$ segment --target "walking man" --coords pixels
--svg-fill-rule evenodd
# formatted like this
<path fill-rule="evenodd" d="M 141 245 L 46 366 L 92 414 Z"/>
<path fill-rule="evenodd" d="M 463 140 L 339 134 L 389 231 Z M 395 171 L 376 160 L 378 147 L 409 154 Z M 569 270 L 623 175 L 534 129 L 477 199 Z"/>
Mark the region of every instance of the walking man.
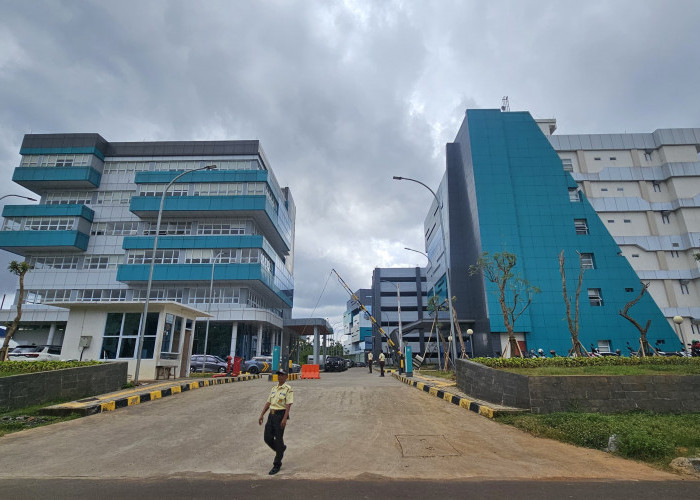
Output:
<path fill-rule="evenodd" d="M 275 475 L 281 468 L 283 455 L 287 447 L 284 443 L 283 437 L 293 399 L 293 390 L 291 386 L 286 383 L 287 379 L 287 372 L 280 368 L 276 373 L 278 377 L 278 384 L 272 388 L 259 418 L 259 425 L 262 425 L 264 415 L 269 408 L 270 412 L 264 431 L 264 441 L 276 454 L 273 463 L 273 468 L 269 471 L 269 475 Z"/>
<path fill-rule="evenodd" d="M 385 356 L 383 352 L 383 350 L 378 357 L 378 361 L 380 369 L 380 377 L 384 377 Z"/>
<path fill-rule="evenodd" d="M 373 359 L 373 353 L 370 351 L 367 356 L 367 362 L 370 374 L 372 373 Z"/>

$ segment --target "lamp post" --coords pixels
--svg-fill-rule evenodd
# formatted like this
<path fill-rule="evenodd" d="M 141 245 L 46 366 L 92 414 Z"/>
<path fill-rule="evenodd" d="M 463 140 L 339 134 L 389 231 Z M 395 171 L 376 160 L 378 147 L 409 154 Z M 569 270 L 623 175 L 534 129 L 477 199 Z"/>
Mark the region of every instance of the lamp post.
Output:
<path fill-rule="evenodd" d="M 29 200 L 30 201 L 37 201 L 36 199 L 29 197 L 21 195 L 13 194 L 6 194 L 8 195 L 3 195 L 0 199 L 1 200 L 8 197 L 17 197 Z"/>
<path fill-rule="evenodd" d="M 211 170 L 216 169 L 216 165 L 207 165 L 207 166 L 185 171 L 178 175 L 170 181 L 164 189 L 162 194 L 157 218 L 157 222 L 151 259 L 144 308 L 143 314 L 140 321 L 139 329 L 139 333 L 137 345 L 137 361 L 133 383 L 138 385 L 140 365 L 142 357 L 143 340 L 150 297 L 157 245 L 165 197 L 169 188 L 180 178 L 189 173 L 202 170 Z"/>
<path fill-rule="evenodd" d="M 447 251 L 444 226 L 443 209 L 443 204 L 432 189 L 422 182 L 415 179 L 398 176 L 393 176 L 393 180 L 405 180 L 417 183 L 426 188 L 433 196 L 438 206 L 440 217 L 440 222 L 443 250 L 443 260 L 445 268 L 447 288 L 447 296 L 450 320 L 450 335 L 455 339 L 454 322 L 454 317 L 452 303 L 451 284 L 449 264 L 447 258 Z M 456 362 L 457 356 L 456 343 L 455 341 L 452 345 L 453 366 L 456 374 Z"/>
<path fill-rule="evenodd" d="M 404 247 L 405 250 L 412 251 L 420 254 L 426 257 L 430 266 L 432 266 L 432 262 L 427 254 L 427 253 L 415 249 Z M 436 340 L 438 363 L 438 369 L 441 365 L 441 361 L 440 348 L 439 339 Z M 436 296 L 435 288 L 435 284 L 434 282 L 433 291 L 433 296 Z M 438 309 L 435 312 L 436 316 L 438 313 Z"/>
<path fill-rule="evenodd" d="M 682 316 L 678 315 L 673 317 L 673 321 L 675 324 L 677 332 L 677 334 L 679 337 L 682 344 L 682 348 L 685 353 L 686 351 L 686 344 L 681 326 L 684 320 Z"/>
<path fill-rule="evenodd" d="M 206 349 L 208 341 L 208 337 L 210 320 L 210 316 L 211 306 L 213 299 L 213 286 L 215 267 L 216 260 L 224 254 L 221 250 L 212 260 L 212 264 L 210 284 L 209 293 L 209 300 L 207 304 L 207 313 L 208 315 L 206 321 L 205 334 L 203 354 L 202 372 L 203 374 L 205 370 L 206 358 Z"/>

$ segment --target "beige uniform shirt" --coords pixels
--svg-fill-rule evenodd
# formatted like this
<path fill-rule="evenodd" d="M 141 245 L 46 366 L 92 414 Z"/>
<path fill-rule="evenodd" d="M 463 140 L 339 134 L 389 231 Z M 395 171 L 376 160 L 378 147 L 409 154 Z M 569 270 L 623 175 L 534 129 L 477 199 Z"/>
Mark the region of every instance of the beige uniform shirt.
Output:
<path fill-rule="evenodd" d="M 373 361 L 373 354 L 370 352 L 368 355 L 368 361 Z"/>
<path fill-rule="evenodd" d="M 287 404 L 293 404 L 293 389 L 286 381 L 283 385 L 276 384 L 271 390 L 267 401 L 270 403 L 270 409 L 275 410 L 281 410 L 285 409 Z"/>
<path fill-rule="evenodd" d="M 383 352 L 381 353 L 380 354 L 378 360 L 379 362 L 383 362 L 385 361 L 385 357 Z"/>

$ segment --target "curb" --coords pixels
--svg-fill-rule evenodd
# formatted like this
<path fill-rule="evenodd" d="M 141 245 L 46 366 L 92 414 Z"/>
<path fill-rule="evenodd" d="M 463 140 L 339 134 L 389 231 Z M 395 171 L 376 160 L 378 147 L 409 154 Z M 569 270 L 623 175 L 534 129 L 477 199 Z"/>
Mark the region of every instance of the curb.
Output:
<path fill-rule="evenodd" d="M 289 381 L 296 380 L 300 379 L 300 373 L 291 373 L 287 375 L 287 380 Z M 268 377 L 268 381 L 273 381 L 277 382 L 278 378 L 277 374 L 269 374 Z"/>
<path fill-rule="evenodd" d="M 492 419 L 499 413 L 504 413 L 504 411 L 495 409 L 476 401 L 461 397 L 439 389 L 426 383 L 421 382 L 395 373 L 391 375 L 400 381 L 446 401 L 450 402 L 456 405 L 474 412 L 478 414 Z"/>
<path fill-rule="evenodd" d="M 104 396 L 105 401 L 99 401 L 100 396 L 47 407 L 41 410 L 41 414 L 65 416 L 73 413 L 77 413 L 83 416 L 87 416 L 135 405 L 145 402 L 152 401 L 176 394 L 204 387 L 236 382 L 246 381 L 261 378 L 261 374 L 255 375 L 246 374 L 232 377 L 205 379 L 192 382 L 176 383 L 167 387 L 151 391 L 146 388 L 142 391 L 135 394 L 110 399 L 108 395 Z"/>

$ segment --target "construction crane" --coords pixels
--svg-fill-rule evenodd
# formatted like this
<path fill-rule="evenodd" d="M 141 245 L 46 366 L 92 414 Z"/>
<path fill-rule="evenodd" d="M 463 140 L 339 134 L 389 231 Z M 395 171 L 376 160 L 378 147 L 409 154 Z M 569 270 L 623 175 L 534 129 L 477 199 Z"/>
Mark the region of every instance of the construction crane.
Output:
<path fill-rule="evenodd" d="M 384 330 L 363 304 L 359 298 L 346 283 L 335 269 L 331 270 L 337 277 L 339 281 L 346 290 L 359 305 L 362 310 L 369 318 L 372 324 L 376 326 L 381 334 L 386 338 L 388 346 L 394 359 L 399 359 L 402 364 L 403 362 L 403 356 L 398 346 Z"/>

